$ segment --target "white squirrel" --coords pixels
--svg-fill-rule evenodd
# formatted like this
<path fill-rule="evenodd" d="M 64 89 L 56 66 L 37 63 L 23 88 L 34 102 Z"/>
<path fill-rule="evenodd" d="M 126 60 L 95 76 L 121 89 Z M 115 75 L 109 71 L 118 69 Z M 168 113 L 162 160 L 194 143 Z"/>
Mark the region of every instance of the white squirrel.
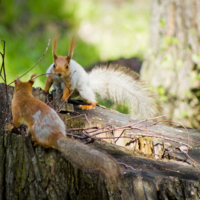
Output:
<path fill-rule="evenodd" d="M 109 99 L 119 104 L 126 103 L 131 106 L 131 116 L 132 116 L 138 119 L 143 119 L 151 117 L 154 117 L 157 110 L 156 107 L 156 102 L 153 93 L 147 89 L 146 85 L 143 82 L 139 81 L 139 75 L 135 72 L 125 67 L 119 66 L 103 66 L 94 68 L 91 72 L 87 73 L 82 66 L 72 59 L 73 51 L 76 43 L 73 39 L 70 43 L 69 52 L 68 56 L 57 56 L 56 53 L 57 38 L 54 38 L 53 45 L 53 51 L 54 63 L 48 68 L 47 73 L 47 78 L 45 87 L 43 91 L 48 92 L 52 84 L 55 89 L 63 89 L 63 94 L 62 101 L 67 100 L 70 95 L 70 99 L 79 95 L 88 105 L 79 105 L 79 108 L 89 110 L 96 106 L 97 103 L 95 94 L 97 94 L 103 99 Z M 55 73 L 57 75 L 49 74 L 51 73 Z"/>

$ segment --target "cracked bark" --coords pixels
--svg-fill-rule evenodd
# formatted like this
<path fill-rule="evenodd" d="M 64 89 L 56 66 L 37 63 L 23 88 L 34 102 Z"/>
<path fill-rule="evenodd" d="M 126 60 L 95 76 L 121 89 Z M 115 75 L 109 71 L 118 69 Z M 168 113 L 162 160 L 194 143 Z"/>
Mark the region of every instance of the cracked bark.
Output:
<path fill-rule="evenodd" d="M 0 135 L 0 200 L 15 199 L 49 199 L 53 200 L 80 199 L 94 200 L 111 199 L 134 199 L 138 200 L 161 199 L 199 199 L 200 195 L 200 171 L 197 165 L 190 165 L 183 161 L 179 162 L 173 160 L 156 160 L 152 157 L 130 150 L 126 148 L 104 142 L 97 141 L 87 144 L 100 151 L 105 152 L 116 159 L 117 161 L 133 167 L 136 170 L 120 165 L 121 169 L 124 173 L 121 179 L 123 185 L 117 190 L 112 190 L 102 175 L 82 170 L 73 165 L 73 163 L 68 162 L 60 152 L 54 149 L 46 149 L 41 146 L 33 147 L 29 137 L 23 134 L 12 133 L 1 130 Z M 112 111 L 98 107 L 90 111 L 82 111 L 78 109 L 75 101 L 73 102 L 75 112 L 73 112 L 72 106 L 67 106 L 62 110 L 62 117 L 66 119 L 73 116 L 79 112 L 82 114 L 87 114 L 88 119 L 94 127 L 96 125 L 102 127 L 111 122 L 115 126 L 122 126 L 130 121 L 133 123 L 134 119 L 125 115 Z M 72 118 L 66 121 L 69 127 L 87 127 L 88 123 L 84 116 L 76 118 Z M 170 127 L 161 126 L 157 125 L 154 130 L 159 129 L 165 130 L 168 134 L 177 134 L 176 130 Z M 33 89 L 34 95 L 44 101 L 48 101 L 47 99 L 53 97 L 47 97 L 38 89 Z M 198 130 L 190 129 L 191 140 L 200 141 L 200 135 Z M 198 148 L 195 143 L 189 142 L 196 150 L 197 161 L 200 162 L 200 154 Z M 120 188 L 124 191 L 123 198 L 120 192 Z M 187 138 L 187 134 L 183 132 L 181 135 Z M 149 138 L 144 144 L 151 143 Z M 2 105 L 2 95 L 0 100 L 0 105 Z M 69 108 L 69 112 L 64 111 Z M 144 141 L 142 137 L 140 143 Z M 117 142 L 120 144 L 120 138 Z M 159 144 L 164 142 L 160 140 Z M 12 87 L 8 88 L 13 91 Z M 10 101 L 12 94 L 10 94 Z M 2 83 L 0 87 L 2 89 Z"/>

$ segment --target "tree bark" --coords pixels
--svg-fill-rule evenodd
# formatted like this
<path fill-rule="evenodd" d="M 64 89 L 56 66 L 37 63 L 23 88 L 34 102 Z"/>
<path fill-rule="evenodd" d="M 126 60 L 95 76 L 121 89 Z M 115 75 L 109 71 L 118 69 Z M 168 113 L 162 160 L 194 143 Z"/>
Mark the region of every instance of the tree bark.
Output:
<path fill-rule="evenodd" d="M 22 128 L 20 133 L 13 133 L 0 131 L 0 200 L 25 199 L 48 199 L 55 200 L 59 199 L 63 200 L 78 199 L 96 200 L 127 199 L 139 200 L 160 199 L 199 199 L 200 193 L 200 171 L 198 165 L 188 158 L 185 153 L 176 150 L 179 143 L 170 141 L 171 146 L 166 146 L 169 141 L 164 138 L 158 139 L 160 135 L 154 133 L 153 137 L 147 137 L 154 132 L 148 132 L 145 137 L 138 136 L 144 132 L 131 130 L 125 131 L 123 136 L 134 135 L 133 139 L 121 138 L 115 143 L 122 145 L 111 144 L 97 139 L 87 144 L 94 148 L 111 156 L 118 162 L 123 173 L 120 179 L 122 183 L 121 186 L 113 189 L 101 174 L 90 172 L 76 167 L 74 163 L 70 163 L 60 152 L 52 148 L 46 149 L 41 146 L 33 147 L 30 138 L 26 136 Z M 64 105 L 61 116 L 67 124 L 68 129 L 73 128 L 82 128 L 91 126 L 106 127 L 98 131 L 107 130 L 106 125 L 112 124 L 112 127 L 120 127 L 138 122 L 131 117 L 98 106 L 94 109 L 89 111 L 83 111 L 78 109 L 78 101 L 71 101 L 74 104 Z M 187 132 L 182 129 L 178 129 L 161 125 L 152 126 L 147 122 L 143 122 L 138 125 L 143 127 L 148 126 L 150 131 L 158 132 L 174 139 L 178 133 L 179 142 L 183 142 L 187 141 Z M 189 129 L 191 150 L 189 150 L 189 155 L 196 161 L 200 163 L 200 154 L 199 149 L 200 137 L 199 130 Z M 53 106 L 60 108 L 59 102 L 55 100 L 59 94 L 54 92 L 53 95 L 46 95 L 38 88 L 33 88 L 33 93 L 35 97 L 40 99 Z M 117 139 L 111 139 L 120 136 L 123 130 L 113 130 L 103 135 L 112 138 L 109 140 L 112 144 Z M 159 145 L 162 146 L 162 156 L 157 160 L 153 158 L 158 154 L 155 150 Z M 12 93 L 9 94 L 9 102 L 12 97 Z M 0 96 L 0 105 L 4 96 Z M 9 87 L 9 91 L 13 91 L 13 87 Z M 133 151 L 136 146 L 139 151 Z M 3 88 L 3 84 L 0 84 L 0 88 Z"/>
<path fill-rule="evenodd" d="M 151 84 L 159 94 L 163 103 L 163 108 L 162 113 L 167 115 L 172 121 L 179 121 L 186 126 L 199 128 L 200 126 L 199 108 L 200 102 L 200 96 L 199 92 L 200 84 L 199 72 L 200 66 L 200 22 L 199 24 L 200 16 L 200 2 L 197 0 L 171 0 L 167 1 L 163 0 L 152 0 L 151 3 L 150 32 L 150 36 L 149 49 L 142 67 L 141 74 L 142 79 Z"/>

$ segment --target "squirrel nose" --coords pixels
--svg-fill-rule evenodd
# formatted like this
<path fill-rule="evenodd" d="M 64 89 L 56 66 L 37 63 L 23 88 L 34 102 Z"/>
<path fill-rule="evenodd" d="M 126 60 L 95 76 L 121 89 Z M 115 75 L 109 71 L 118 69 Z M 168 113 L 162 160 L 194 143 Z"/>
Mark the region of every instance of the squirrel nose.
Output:
<path fill-rule="evenodd" d="M 57 75 L 61 77 L 62 74 L 60 73 Z"/>

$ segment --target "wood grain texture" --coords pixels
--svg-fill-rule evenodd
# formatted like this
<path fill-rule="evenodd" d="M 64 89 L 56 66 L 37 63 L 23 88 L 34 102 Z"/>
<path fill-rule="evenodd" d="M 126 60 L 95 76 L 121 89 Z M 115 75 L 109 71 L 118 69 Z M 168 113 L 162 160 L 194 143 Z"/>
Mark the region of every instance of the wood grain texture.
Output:
<path fill-rule="evenodd" d="M 0 200 L 25 199 L 36 200 L 40 199 L 63 200 L 79 199 L 96 200 L 131 199 L 135 200 L 164 199 L 181 199 L 199 199 L 200 193 L 200 171 L 198 165 L 188 162 L 187 158 L 178 161 L 178 157 L 174 152 L 174 159 L 168 155 L 157 161 L 152 155 L 146 155 L 140 151 L 134 151 L 130 148 L 120 146 L 97 140 L 92 143 L 86 144 L 99 151 L 106 153 L 120 163 L 120 167 L 123 172 L 123 176 L 119 180 L 123 183 L 115 187 L 109 184 L 101 174 L 83 170 L 71 163 L 58 151 L 51 148 L 47 149 L 41 146 L 33 147 L 31 141 L 23 132 L 19 134 L 1 131 L 0 136 Z M 94 109 L 89 111 L 78 110 L 79 101 L 70 101 L 74 107 L 74 110 L 66 111 L 62 111 L 61 117 L 66 120 L 68 128 L 88 127 L 88 123 L 83 114 L 87 114 L 88 119 L 93 127 L 97 125 L 101 127 L 111 122 L 116 128 L 129 123 L 137 122 L 133 118 L 98 106 Z M 152 130 L 157 131 L 162 130 L 162 133 L 173 137 L 177 135 L 183 138 L 187 138 L 187 134 L 181 129 L 160 125 L 155 125 Z M 198 144 L 190 141 L 192 148 L 188 153 L 198 162 L 200 162 L 200 154 Z M 189 129 L 190 139 L 196 142 L 200 142 L 200 137 L 199 130 Z M 33 89 L 33 91 L 48 103 L 51 98 L 52 102 L 53 96 L 49 97 L 38 89 Z M 174 151 L 178 144 L 171 142 L 172 146 L 169 149 L 165 148 L 165 153 Z M 78 112 L 83 115 L 76 117 Z M 130 143 L 130 139 L 123 144 Z M 159 144 L 166 141 L 162 139 Z M 143 125 L 148 123 L 144 121 Z M 144 141 L 144 137 L 140 142 Z M 151 143 L 151 139 L 147 140 Z M 114 134 L 114 132 L 108 134 Z"/>

